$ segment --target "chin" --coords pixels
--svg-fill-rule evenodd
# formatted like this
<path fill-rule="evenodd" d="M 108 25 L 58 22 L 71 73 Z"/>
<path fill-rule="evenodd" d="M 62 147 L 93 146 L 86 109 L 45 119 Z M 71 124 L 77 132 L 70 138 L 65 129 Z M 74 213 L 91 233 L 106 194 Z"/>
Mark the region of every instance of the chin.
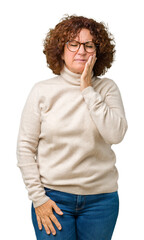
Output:
<path fill-rule="evenodd" d="M 84 66 L 80 67 L 78 67 L 75 69 L 75 73 L 82 74 L 83 70 L 84 70 Z"/>
<path fill-rule="evenodd" d="M 78 75 L 79 74 L 82 74 L 84 69 L 80 70 L 77 70 Z"/>
<path fill-rule="evenodd" d="M 82 74 L 83 71 L 84 70 L 80 71 L 75 72 L 75 73 L 80 74 Z"/>
<path fill-rule="evenodd" d="M 84 69 L 85 65 L 83 66 L 78 66 L 70 67 L 66 65 L 69 70 L 73 72 L 78 74 L 82 74 L 82 73 Z"/>

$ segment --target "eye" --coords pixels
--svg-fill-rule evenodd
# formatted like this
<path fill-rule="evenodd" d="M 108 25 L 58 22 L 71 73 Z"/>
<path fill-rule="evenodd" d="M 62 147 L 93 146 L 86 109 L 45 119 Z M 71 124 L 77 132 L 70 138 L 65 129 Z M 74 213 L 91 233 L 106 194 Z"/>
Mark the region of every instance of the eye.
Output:
<path fill-rule="evenodd" d="M 70 43 L 71 46 L 77 46 L 79 44 L 76 44 Z"/>
<path fill-rule="evenodd" d="M 91 48 L 92 48 L 94 47 L 90 45 L 86 45 L 86 47 Z"/>
<path fill-rule="evenodd" d="M 74 41 L 70 41 L 72 42 L 68 43 L 72 46 L 78 46 L 78 43 Z"/>
<path fill-rule="evenodd" d="M 94 48 L 96 46 L 92 43 L 88 43 L 87 42 L 86 47 L 90 48 Z"/>

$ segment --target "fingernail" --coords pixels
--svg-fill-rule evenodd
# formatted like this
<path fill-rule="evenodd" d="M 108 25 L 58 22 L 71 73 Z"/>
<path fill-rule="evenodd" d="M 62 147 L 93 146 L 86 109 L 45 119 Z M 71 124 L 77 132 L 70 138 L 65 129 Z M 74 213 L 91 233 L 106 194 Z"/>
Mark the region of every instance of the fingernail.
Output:
<path fill-rule="evenodd" d="M 63 212 L 61 211 L 58 212 L 61 214 L 63 214 Z"/>

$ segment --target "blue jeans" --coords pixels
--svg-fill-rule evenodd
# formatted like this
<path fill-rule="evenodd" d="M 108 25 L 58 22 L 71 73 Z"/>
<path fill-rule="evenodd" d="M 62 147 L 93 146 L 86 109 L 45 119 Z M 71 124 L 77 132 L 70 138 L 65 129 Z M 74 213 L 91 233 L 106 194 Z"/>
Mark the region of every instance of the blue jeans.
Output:
<path fill-rule="evenodd" d="M 59 191 L 48 188 L 45 188 L 46 195 L 50 197 L 54 201 L 55 201 L 57 205 L 62 211 L 63 215 L 57 214 L 53 208 L 53 213 L 61 224 L 62 228 L 60 231 L 57 227 L 52 220 L 52 223 L 56 231 L 56 235 L 46 233 L 45 229 L 39 230 L 36 217 L 35 210 L 32 203 L 31 213 L 32 215 L 32 220 L 37 240 L 50 240 L 54 239 L 59 240 L 111 240 L 115 225 L 117 220 L 119 209 L 119 199 L 118 192 L 107 193 L 90 195 L 78 195 Z"/>

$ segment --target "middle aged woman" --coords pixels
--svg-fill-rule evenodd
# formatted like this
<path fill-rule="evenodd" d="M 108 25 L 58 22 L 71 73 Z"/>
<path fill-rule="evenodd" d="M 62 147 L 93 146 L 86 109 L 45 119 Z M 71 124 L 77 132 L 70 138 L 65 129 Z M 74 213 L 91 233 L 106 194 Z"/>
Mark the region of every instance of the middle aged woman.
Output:
<path fill-rule="evenodd" d="M 48 65 L 57 76 L 50 79 L 41 81 L 35 84 L 30 93 L 26 103 L 22 114 L 17 147 L 18 165 L 20 167 L 32 204 L 32 219 L 36 235 L 38 240 L 46 239 L 73 240 L 110 240 L 112 236 L 118 215 L 119 206 L 118 187 L 118 173 L 115 165 L 116 159 L 115 154 L 110 145 L 120 143 L 124 137 L 127 129 L 127 123 L 120 93 L 116 83 L 111 79 L 97 77 L 103 74 L 110 68 L 114 58 L 115 47 L 113 38 L 104 24 L 85 17 L 72 15 L 66 17 L 52 29 L 48 33 L 44 42 L 44 52 L 46 55 Z"/>

